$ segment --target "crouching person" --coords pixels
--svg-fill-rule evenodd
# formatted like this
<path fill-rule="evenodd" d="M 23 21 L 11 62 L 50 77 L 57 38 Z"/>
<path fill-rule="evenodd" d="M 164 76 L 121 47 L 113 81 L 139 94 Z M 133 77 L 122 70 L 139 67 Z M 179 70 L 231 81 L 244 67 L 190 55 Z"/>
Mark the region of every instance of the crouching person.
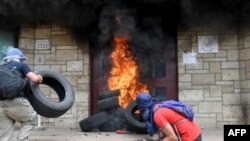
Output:
<path fill-rule="evenodd" d="M 192 108 L 189 108 L 191 112 L 191 120 L 185 116 L 181 113 L 174 110 L 170 105 L 169 107 L 170 102 L 174 102 L 176 101 L 165 100 L 167 101 L 162 101 L 160 102 L 151 97 L 149 93 L 141 93 L 137 95 L 136 100 L 137 106 L 147 126 L 147 130 L 151 137 L 154 132 L 159 130 L 163 136 L 161 136 L 161 140 L 164 141 L 201 141 L 201 131 L 200 127 L 196 124 L 194 120 L 192 119 L 194 114 L 193 113 L 191 109 Z M 174 104 L 178 104 L 181 102 L 177 102 Z M 181 105 L 184 107 L 186 106 Z"/>
<path fill-rule="evenodd" d="M 15 122 L 20 122 L 21 124 L 20 130 L 17 136 L 17 137 L 16 141 L 28 141 L 28 137 L 30 134 L 32 129 L 36 124 L 37 126 L 37 115 L 33 108 L 27 99 L 23 97 L 25 92 L 21 92 L 18 96 L 12 99 L 8 99 L 1 97 L 0 98 L 0 140 L 3 141 L 12 141 L 14 131 L 15 127 Z M 43 79 L 41 75 L 38 75 L 31 71 L 30 67 L 22 62 L 28 58 L 22 53 L 22 51 L 16 48 L 10 48 L 7 52 L 6 57 L 3 58 L 2 63 L 3 64 L 10 68 L 14 68 L 19 71 L 22 75 L 23 76 L 36 83 L 42 83 Z"/>

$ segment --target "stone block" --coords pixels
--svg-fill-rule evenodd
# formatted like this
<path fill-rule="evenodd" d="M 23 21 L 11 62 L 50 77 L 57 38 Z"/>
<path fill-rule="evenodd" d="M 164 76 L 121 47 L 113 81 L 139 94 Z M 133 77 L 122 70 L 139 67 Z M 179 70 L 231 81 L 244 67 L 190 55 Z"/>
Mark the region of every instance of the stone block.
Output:
<path fill-rule="evenodd" d="M 179 47 L 183 49 L 191 48 L 190 47 L 190 40 L 178 40 L 178 47 Z"/>
<path fill-rule="evenodd" d="M 234 85 L 232 84 L 223 84 L 225 85 L 221 85 L 221 89 L 222 93 L 233 93 L 234 91 Z"/>
<path fill-rule="evenodd" d="M 191 82 L 180 82 L 178 83 L 179 85 L 178 89 L 179 87 L 179 90 L 185 90 L 193 88 L 192 87 Z"/>
<path fill-rule="evenodd" d="M 210 86 L 210 95 L 213 96 L 222 96 L 221 87 L 220 85 L 216 85 L 214 86 Z"/>
<path fill-rule="evenodd" d="M 90 73 L 90 65 L 86 64 L 85 63 L 83 70 L 84 68 L 84 73 L 83 71 L 84 75 L 89 75 Z"/>
<path fill-rule="evenodd" d="M 222 79 L 222 78 L 221 74 L 215 74 L 215 80 L 217 81 L 221 81 Z"/>
<path fill-rule="evenodd" d="M 185 73 L 185 65 L 181 63 L 178 63 L 178 72 L 179 74 L 184 73 Z"/>
<path fill-rule="evenodd" d="M 60 46 L 60 45 L 64 46 L 73 45 L 73 40 L 71 35 L 53 35 L 51 41 L 51 45 Z"/>
<path fill-rule="evenodd" d="M 250 87 L 250 80 L 243 80 L 245 81 L 241 81 L 241 88 L 245 89 L 249 89 Z"/>
<path fill-rule="evenodd" d="M 239 57 L 239 55 L 238 57 L 239 51 L 237 50 L 228 50 L 228 60 L 231 61 L 238 61 Z"/>
<path fill-rule="evenodd" d="M 56 60 L 70 60 L 74 61 L 77 60 L 77 50 L 56 50 Z"/>
<path fill-rule="evenodd" d="M 246 71 L 250 71 L 250 60 L 246 60 L 248 61 L 245 61 L 245 67 Z"/>
<path fill-rule="evenodd" d="M 197 43 L 197 36 L 193 35 L 192 37 L 191 35 L 191 43 Z"/>
<path fill-rule="evenodd" d="M 56 60 L 55 54 L 44 54 L 46 63 L 47 62 L 54 61 Z"/>
<path fill-rule="evenodd" d="M 83 93 L 83 91 L 75 91 L 76 96 L 75 101 L 76 102 L 88 102 L 89 99 L 88 98 L 89 96 L 85 93 L 87 92 Z"/>
<path fill-rule="evenodd" d="M 179 74 L 179 78 L 178 76 L 180 82 L 190 82 L 191 80 L 191 74 Z"/>
<path fill-rule="evenodd" d="M 241 104 L 240 95 L 241 94 L 223 94 L 223 105 L 240 105 Z"/>
<path fill-rule="evenodd" d="M 215 84 L 215 78 L 214 74 L 192 74 L 192 79 L 193 85 L 206 85 Z"/>
<path fill-rule="evenodd" d="M 202 101 L 203 99 L 203 90 L 180 90 L 179 92 L 179 96 L 180 100 L 185 101 Z"/>
<path fill-rule="evenodd" d="M 200 70 L 203 69 L 203 62 L 198 61 L 194 64 L 187 64 L 186 67 L 187 70 L 191 70 L 196 69 Z"/>
<path fill-rule="evenodd" d="M 227 57 L 227 51 L 225 50 L 219 50 L 218 53 L 216 53 L 215 57 Z"/>
<path fill-rule="evenodd" d="M 250 36 L 244 36 L 244 47 L 246 48 L 250 48 Z"/>
<path fill-rule="evenodd" d="M 87 84 L 83 83 L 79 84 L 78 83 L 78 88 L 76 88 L 80 91 L 89 91 L 90 89 L 90 87 L 88 83 Z"/>
<path fill-rule="evenodd" d="M 240 96 L 241 100 L 241 104 L 244 105 L 249 105 L 250 107 L 250 92 L 246 93 L 241 93 L 241 98 Z M 249 110 L 250 110 L 250 109 L 249 108 Z"/>
<path fill-rule="evenodd" d="M 223 103 L 214 101 L 210 101 L 208 102 L 199 102 L 199 112 L 202 113 L 221 113 L 222 111 L 222 104 Z"/>
<path fill-rule="evenodd" d="M 239 62 L 234 61 L 234 62 L 229 61 L 227 62 L 222 62 L 222 69 L 231 69 L 229 68 L 235 69 L 233 68 L 238 69 L 239 67 Z"/>
<path fill-rule="evenodd" d="M 84 64 L 90 64 L 90 58 L 89 54 L 85 53 L 84 52 L 83 57 Z"/>
<path fill-rule="evenodd" d="M 40 39 L 47 38 L 47 39 L 51 37 L 51 28 L 36 28 L 35 31 L 35 37 L 36 39 Z"/>
<path fill-rule="evenodd" d="M 90 78 L 88 77 L 90 76 L 81 76 L 79 77 L 78 78 L 78 83 L 89 83 Z"/>
<path fill-rule="evenodd" d="M 246 49 L 239 50 L 239 54 L 240 60 L 250 60 L 250 48 L 244 48 Z"/>
<path fill-rule="evenodd" d="M 35 36 L 34 32 L 34 28 L 26 27 L 22 27 L 20 33 L 20 38 L 29 38 L 34 39 L 34 34 Z"/>
<path fill-rule="evenodd" d="M 34 39 L 24 38 L 23 38 L 19 40 L 19 47 L 25 49 L 34 49 L 34 43 L 35 45 L 34 41 L 35 43 Z"/>
<path fill-rule="evenodd" d="M 210 68 L 210 73 L 220 73 L 221 71 L 221 62 L 210 62 L 210 66 L 209 70 Z"/>
<path fill-rule="evenodd" d="M 35 54 L 34 61 L 35 64 L 45 64 L 45 62 L 44 59 L 45 61 L 44 57 L 45 59 L 44 54 Z"/>
<path fill-rule="evenodd" d="M 73 71 L 74 72 L 79 71 L 83 71 L 83 61 L 68 61 L 67 64 L 67 71 Z"/>
<path fill-rule="evenodd" d="M 226 69 L 222 70 L 222 80 L 239 80 L 239 70 L 237 69 Z"/>
<path fill-rule="evenodd" d="M 223 118 L 242 118 L 243 116 L 242 111 L 242 107 L 239 105 L 230 105 L 226 106 L 223 106 Z"/>
<path fill-rule="evenodd" d="M 237 34 L 231 35 L 227 34 L 227 35 L 220 36 L 220 41 L 221 45 L 226 46 L 237 46 L 238 44 L 238 35 Z"/>
<path fill-rule="evenodd" d="M 52 64 L 51 69 L 58 71 L 56 72 L 61 72 L 61 65 L 53 65 Z"/>

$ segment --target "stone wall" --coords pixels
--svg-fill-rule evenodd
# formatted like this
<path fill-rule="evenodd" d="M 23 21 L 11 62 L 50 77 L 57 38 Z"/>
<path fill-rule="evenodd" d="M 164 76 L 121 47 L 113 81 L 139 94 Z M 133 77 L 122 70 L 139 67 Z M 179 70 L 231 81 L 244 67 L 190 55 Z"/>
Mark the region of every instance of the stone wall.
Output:
<path fill-rule="evenodd" d="M 49 68 L 53 69 L 57 71 L 66 77 L 70 82 L 74 89 L 75 93 L 75 102 L 72 108 L 65 114 L 60 117 L 56 118 L 49 118 L 41 117 L 41 126 L 52 128 L 79 128 L 78 122 L 88 116 L 89 112 L 89 67 L 90 63 L 89 54 L 89 47 L 87 43 L 76 43 L 73 37 L 72 33 L 69 28 L 65 27 L 66 28 L 55 25 L 39 25 L 33 26 L 27 25 L 23 25 L 20 32 L 19 43 L 19 48 L 23 50 L 28 57 L 29 58 L 27 62 L 33 70 L 40 68 Z M 42 49 L 36 48 L 36 43 L 40 40 L 45 40 L 49 41 L 49 49 Z"/>
<path fill-rule="evenodd" d="M 244 56 L 246 56 L 239 52 L 246 52 L 250 53 L 249 51 L 241 49 L 243 43 L 240 42 L 238 30 L 202 28 L 195 28 L 186 30 L 179 29 L 178 34 L 178 62 L 179 84 L 179 99 L 189 104 L 194 110 L 195 114 L 195 119 L 203 128 L 222 128 L 224 124 L 243 124 L 243 119 L 241 103 L 241 90 L 242 86 L 240 74 L 240 67 L 242 65 L 239 59 L 239 54 Z M 198 53 L 198 36 L 211 36 L 218 36 L 218 53 Z M 187 51 L 196 53 L 197 63 L 193 64 L 183 64 L 183 52 Z"/>
<path fill-rule="evenodd" d="M 243 115 L 245 124 L 250 124 L 250 30 L 249 28 L 245 28 L 241 30 L 240 29 L 239 36 L 239 48 L 240 72 L 240 76 L 241 84 L 240 82 L 241 94 L 241 99 Z"/>
<path fill-rule="evenodd" d="M 178 68 L 179 100 L 183 101 L 192 107 L 195 113 L 195 119 L 201 127 L 208 128 L 222 128 L 224 124 L 239 124 L 250 123 L 249 92 L 250 94 L 250 29 L 240 29 L 242 30 L 201 28 L 193 28 L 188 30 L 178 29 Z M 76 100 L 72 108 L 64 115 L 58 118 L 42 118 L 41 126 L 49 128 L 79 128 L 78 122 L 83 119 L 89 116 L 89 98 L 90 92 L 89 88 L 90 70 L 89 47 L 87 42 L 81 43 L 76 42 L 69 28 L 55 25 L 39 25 L 33 26 L 27 25 L 23 25 L 21 29 L 19 40 L 19 46 L 29 58 L 27 62 L 34 70 L 40 68 L 52 68 L 64 75 L 71 83 L 75 91 L 76 96 Z M 198 53 L 198 41 L 197 37 L 201 35 L 213 35 L 218 36 L 218 42 L 219 48 L 218 53 Z M 184 64 L 182 54 L 187 51 L 196 52 L 197 63 L 193 64 Z M 37 40 L 49 40 L 49 49 L 37 49 L 35 46 Z"/>

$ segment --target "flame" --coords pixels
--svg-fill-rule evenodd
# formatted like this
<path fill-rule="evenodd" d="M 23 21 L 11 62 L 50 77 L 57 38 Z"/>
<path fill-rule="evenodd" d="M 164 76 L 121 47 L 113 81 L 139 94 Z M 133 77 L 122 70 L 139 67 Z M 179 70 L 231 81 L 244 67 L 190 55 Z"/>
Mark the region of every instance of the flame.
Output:
<path fill-rule="evenodd" d="M 110 75 L 108 81 L 108 86 L 110 90 L 115 90 L 119 89 L 120 90 L 120 94 L 118 98 L 119 100 L 119 105 L 124 108 L 126 108 L 128 104 L 136 98 L 137 97 L 135 96 L 141 92 L 149 91 L 146 85 L 138 81 L 138 67 L 136 63 L 135 59 L 133 55 L 130 51 L 127 44 L 129 40 L 125 37 L 115 37 L 113 41 L 114 45 L 114 49 L 111 54 L 112 67 L 110 73 Z"/>

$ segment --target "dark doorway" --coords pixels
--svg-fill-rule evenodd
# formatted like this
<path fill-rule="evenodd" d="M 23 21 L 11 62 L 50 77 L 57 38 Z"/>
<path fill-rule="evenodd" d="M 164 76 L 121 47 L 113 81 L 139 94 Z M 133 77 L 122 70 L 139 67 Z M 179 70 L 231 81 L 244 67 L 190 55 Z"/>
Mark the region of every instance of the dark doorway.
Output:
<path fill-rule="evenodd" d="M 137 62 L 139 69 L 139 78 L 141 82 L 147 85 L 151 95 L 161 100 L 174 99 L 178 99 L 177 57 L 177 22 L 178 16 L 174 14 L 178 9 L 177 4 L 175 3 L 169 3 L 156 6 L 151 4 L 136 5 L 137 13 L 122 12 L 116 12 L 119 10 L 113 10 L 114 14 L 112 16 L 112 8 L 106 11 L 105 16 L 105 20 L 100 24 L 103 30 L 102 34 L 105 33 L 102 37 L 103 44 L 98 44 L 98 40 L 91 41 L 94 45 L 90 49 L 91 55 L 91 93 L 90 114 L 98 113 L 97 102 L 100 94 L 109 91 L 108 84 L 109 73 L 112 65 L 110 56 L 113 50 L 112 43 L 112 38 L 119 33 L 119 35 L 128 33 L 128 45 Z M 122 16 L 118 18 L 113 18 L 120 14 Z M 149 11 L 144 9 L 152 9 Z M 132 19 L 136 16 L 135 20 Z"/>
<path fill-rule="evenodd" d="M 17 47 L 17 39 L 18 33 L 16 29 L 6 29 L 0 28 L 0 60 L 3 60 L 1 59 L 5 56 L 4 55 L 9 47 Z"/>

